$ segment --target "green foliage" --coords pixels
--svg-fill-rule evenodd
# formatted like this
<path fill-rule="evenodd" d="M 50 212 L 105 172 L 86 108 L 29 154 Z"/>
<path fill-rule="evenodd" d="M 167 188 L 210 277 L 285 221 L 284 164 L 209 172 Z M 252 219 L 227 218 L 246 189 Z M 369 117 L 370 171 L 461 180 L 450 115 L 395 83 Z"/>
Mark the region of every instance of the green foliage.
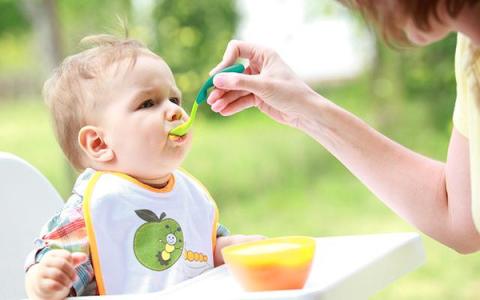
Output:
<path fill-rule="evenodd" d="M 193 148 L 185 163 L 185 168 L 202 181 L 216 200 L 220 209 L 221 221 L 235 233 L 258 233 L 270 236 L 301 234 L 316 236 L 361 234 L 413 230 L 379 201 L 337 161 L 312 139 L 296 130 L 277 124 L 252 109 L 227 119 L 216 116 L 210 119 L 201 116 L 196 122 Z M 364 119 L 383 133 L 414 150 L 438 159 L 444 159 L 447 149 L 455 91 L 453 64 L 455 37 L 450 38 L 426 48 L 397 52 L 378 42 L 378 57 L 374 66 L 359 78 L 336 86 L 316 86 L 320 93 Z M 65 54 L 78 51 L 78 41 L 87 34 L 122 32 L 116 17 L 128 19 L 132 37 L 140 39 L 168 62 L 187 101 L 192 101 L 207 73 L 222 57 L 226 44 L 233 36 L 238 19 L 233 0 L 215 1 L 162 0 L 153 2 L 151 16 L 139 15 L 132 1 L 58 0 L 58 7 Z M 55 141 L 46 110 L 38 96 L 30 100 L 20 99 L 10 102 L 0 101 L 0 151 L 11 152 L 26 159 L 40 169 L 54 184 L 65 198 L 70 193 L 73 182 L 60 149 Z M 428 260 L 422 268 L 390 286 L 372 299 L 477 299 L 480 261 L 476 256 L 462 257 L 424 236 Z M 32 60 L 41 60 L 32 54 L 32 34 L 21 12 L 20 1 L 0 0 L 0 65 L 2 72 L 11 70 L 12 62 L 23 63 L 29 72 L 35 72 Z M 318 12 L 337 13 L 331 5 L 309 0 L 310 19 Z M 456 268 L 447 268 L 445 261 Z M 200 113 L 209 111 L 205 106 Z"/>
<path fill-rule="evenodd" d="M 254 110 L 214 122 L 202 118 L 198 120 L 192 148 L 184 167 L 206 185 L 218 204 L 220 213 L 220 221 L 234 233 L 257 233 L 269 236 L 298 235 L 324 236 L 379 233 L 415 230 L 388 209 L 326 151 L 310 138 L 296 130 L 275 123 Z M 456 299 L 473 300 L 477 297 L 480 262 L 478 255 L 462 256 L 424 236 L 426 251 L 428 259 L 425 265 L 390 285 L 372 299 L 394 299 L 399 300 L 430 299 L 445 300 Z M 65 174 L 63 158 L 55 142 L 48 120 L 46 111 L 40 101 L 0 102 L 0 151 L 8 151 L 23 157 L 41 170 L 66 197 L 72 189 L 72 183 Z M 425 132 L 417 132 L 413 139 L 410 128 L 417 126 L 410 120 L 424 120 L 429 113 L 428 109 L 413 102 L 406 102 L 404 110 L 410 113 L 399 116 L 398 122 L 403 125 L 389 129 L 385 133 L 390 136 L 394 135 L 402 143 L 407 142 L 415 150 L 433 156 L 444 152 L 449 138 L 448 133 L 434 130 L 425 122 Z M 327 94 L 358 115 L 371 120 L 371 107 L 361 102 L 368 97 L 369 91 L 362 82 L 351 82 L 350 84 L 328 89 Z M 386 103 L 387 108 L 395 103 Z"/>
<path fill-rule="evenodd" d="M 452 113 L 452 104 L 455 100 L 456 90 L 454 67 L 454 57 L 456 41 L 456 35 L 451 34 L 447 39 L 430 46 L 403 53 L 401 62 L 398 69 L 404 83 L 406 95 L 405 100 L 416 102 L 426 102 L 431 113 L 434 126 L 440 130 L 444 130 L 448 129 Z"/>
<path fill-rule="evenodd" d="M 415 103 L 421 106 L 426 106 L 431 113 L 427 116 L 436 130 L 446 130 L 450 129 L 452 111 L 455 98 L 456 88 L 454 68 L 454 63 L 456 36 L 452 35 L 443 40 L 427 47 L 406 49 L 398 51 L 390 48 L 381 42 L 377 42 L 377 58 L 371 69 L 366 74 L 368 82 L 366 83 L 370 88 L 370 94 L 373 105 L 378 108 L 377 120 L 380 126 L 395 126 L 398 115 L 402 113 L 405 101 Z M 385 103 L 395 103 L 395 112 L 384 111 Z"/>
<path fill-rule="evenodd" d="M 11 0 L 0 0 L 0 36 L 6 33 L 13 34 L 23 33 L 29 29 L 30 29 L 30 24 L 22 11 L 21 5 L 21 1 Z"/>
<path fill-rule="evenodd" d="M 59 0 L 57 4 L 61 27 L 61 31 L 65 55 L 78 52 L 79 48 L 79 43 L 82 38 L 88 35 L 95 34 L 113 34 L 123 38 L 124 34 L 118 19 L 133 20 L 131 2 L 130 0 L 103 1 L 87 0 L 77 1 L 63 0 Z"/>
<path fill-rule="evenodd" d="M 1 81 L 4 78 L 21 77 L 22 72 L 29 72 L 37 66 L 34 58 L 32 58 L 30 48 L 32 43 L 30 36 L 31 25 L 24 12 L 21 1 L 9 0 L 0 0 L 0 86 L 4 86 Z M 6 91 L 0 90 L 0 95 Z"/>
<path fill-rule="evenodd" d="M 157 3 L 153 12 L 155 23 L 154 38 L 152 46 L 155 51 L 165 59 L 172 69 L 180 88 L 184 94 L 184 98 L 188 101 L 193 101 L 199 87 L 208 77 L 208 73 L 218 62 L 222 56 L 228 41 L 232 39 L 238 18 L 234 6 L 234 1 L 201 1 L 179 0 L 164 0 Z"/>

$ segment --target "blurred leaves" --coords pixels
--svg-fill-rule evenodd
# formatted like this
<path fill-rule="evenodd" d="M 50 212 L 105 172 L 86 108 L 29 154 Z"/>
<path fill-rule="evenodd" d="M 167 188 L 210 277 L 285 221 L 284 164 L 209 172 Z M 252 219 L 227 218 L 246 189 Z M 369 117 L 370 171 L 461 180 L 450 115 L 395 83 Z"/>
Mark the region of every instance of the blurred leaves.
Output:
<path fill-rule="evenodd" d="M 0 0 L 0 37 L 6 33 L 13 35 L 24 32 L 30 29 L 30 24 L 28 20 L 22 12 L 21 1 L 9 0 Z"/>
<path fill-rule="evenodd" d="M 319 16 L 324 16 L 322 17 L 328 16 L 333 17 L 341 15 L 350 14 L 347 8 L 341 5 L 337 5 L 339 3 L 332 1 L 305 0 L 305 8 L 306 20 L 309 21 L 318 20 Z"/>
<path fill-rule="evenodd" d="M 454 68 L 454 57 L 456 41 L 456 35 L 451 34 L 447 39 L 424 48 L 420 48 L 402 55 L 402 62 L 399 66 L 399 72 L 405 84 L 406 101 L 422 102 L 426 102 L 434 125 L 437 129 L 444 130 L 448 129 L 452 113 L 453 104 L 456 96 L 456 87 Z"/>
<path fill-rule="evenodd" d="M 235 116 L 221 119 L 222 125 L 202 117 L 198 120 L 194 145 L 184 165 L 207 186 L 220 207 L 222 222 L 236 233 L 259 233 L 270 235 L 304 234 L 316 236 L 412 230 L 381 203 L 336 160 L 313 140 L 297 131 L 275 123 L 253 110 Z M 448 132 L 455 95 L 454 62 L 455 35 L 429 47 L 399 52 L 388 48 L 380 41 L 376 44 L 377 56 L 374 65 L 359 78 L 329 86 L 317 85 L 319 92 L 367 121 L 387 135 L 415 150 L 443 160 L 448 144 Z M 89 34 L 110 33 L 124 36 L 116 17 L 128 19 L 131 36 L 145 43 L 168 62 L 187 101 L 192 101 L 199 86 L 222 56 L 227 42 L 233 37 L 238 20 L 234 0 L 203 0 L 199 1 L 177 0 L 119 0 L 113 1 L 75 0 L 57 0 L 60 29 L 66 55 L 77 52 L 80 39 Z M 0 150 L 15 153 L 37 166 L 55 185 L 65 197 L 70 193 L 72 183 L 65 171 L 63 156 L 50 127 L 47 112 L 37 91 L 31 102 L 15 94 L 11 103 L 0 95 Z M 476 299 L 480 266 L 478 256 L 462 257 L 424 236 L 429 262 L 418 271 L 402 279 L 379 294 L 373 299 Z M 11 87 L 20 93 L 28 89 L 27 75 L 37 72 L 44 54 L 35 51 L 32 27 L 22 12 L 22 1 L 0 0 L 0 93 Z M 308 0 L 306 7 L 310 20 L 338 13 L 328 1 Z M 11 85 L 5 84 L 16 72 L 22 81 L 11 81 Z M 448 269 L 445 261 L 458 267 Z M 366 25 L 357 17 L 358 26 Z"/>
<path fill-rule="evenodd" d="M 228 42 L 233 36 L 238 19 L 233 0 L 216 1 L 164 0 L 156 3 L 153 13 L 154 24 L 155 28 L 154 33 L 155 37 L 151 45 L 154 51 L 164 58 L 172 69 L 180 88 L 184 94 L 184 100 L 193 101 L 199 87 L 208 77 L 208 73 L 220 60 Z"/>
<path fill-rule="evenodd" d="M 123 36 L 123 29 L 118 23 L 118 18 L 130 21 L 128 26 L 134 38 L 138 38 L 166 60 L 172 69 L 178 84 L 184 95 L 186 106 L 195 99 L 198 88 L 207 77 L 209 71 L 220 59 L 229 40 L 233 38 L 238 21 L 234 0 L 217 1 L 211 0 L 196 1 L 182 0 L 138 0 L 98 1 L 87 0 L 81 1 L 57 0 L 57 6 L 64 53 L 69 54 L 78 52 L 80 39 L 89 34 L 111 33 Z M 398 125 L 398 115 L 404 113 L 405 102 L 418 103 L 418 107 L 428 111 L 426 124 L 440 131 L 448 130 L 455 96 L 455 83 L 453 62 L 456 37 L 452 35 L 443 41 L 428 47 L 401 51 L 391 50 L 382 41 L 377 41 L 376 48 L 377 55 L 371 68 L 357 81 L 363 83 L 368 90 L 366 99 L 352 98 L 349 102 L 357 101 L 370 106 L 370 115 L 378 128 L 388 130 Z M 40 68 L 38 61 L 46 58 L 45 54 L 37 53 L 33 48 L 31 25 L 25 16 L 21 1 L 7 0 L 0 0 L 0 66 L 2 70 L 0 77 L 6 78 L 13 73 L 28 71 L 29 79 Z M 327 3 L 309 0 L 305 4 L 308 19 L 345 14 L 344 8 Z M 352 19 L 359 28 L 365 26 L 365 22 L 358 22 L 358 15 L 352 13 Z M 210 113 L 208 109 L 200 113 Z M 12 84 L 2 86 L 17 86 Z"/>
<path fill-rule="evenodd" d="M 83 0 L 81 1 L 57 0 L 58 10 L 63 38 L 65 44 L 66 54 L 71 54 L 79 51 L 79 43 L 82 38 L 88 35 L 97 34 L 113 34 L 121 37 L 125 36 L 118 21 L 118 18 L 129 20 L 133 20 L 132 13 L 132 4 L 130 0 L 101 1 Z"/>
<path fill-rule="evenodd" d="M 389 48 L 382 42 L 377 43 L 377 59 L 369 73 L 372 89 L 371 94 L 377 107 L 394 106 L 396 116 L 402 113 L 403 102 L 412 102 L 417 104 L 420 110 L 422 106 L 428 110 L 429 123 L 439 130 L 443 131 L 450 129 L 451 117 L 455 99 L 456 88 L 454 66 L 456 35 L 451 35 L 447 38 L 427 47 L 406 49 L 398 51 Z M 385 118 L 395 123 L 395 116 L 389 116 Z M 381 117 L 381 111 L 378 115 Z"/>

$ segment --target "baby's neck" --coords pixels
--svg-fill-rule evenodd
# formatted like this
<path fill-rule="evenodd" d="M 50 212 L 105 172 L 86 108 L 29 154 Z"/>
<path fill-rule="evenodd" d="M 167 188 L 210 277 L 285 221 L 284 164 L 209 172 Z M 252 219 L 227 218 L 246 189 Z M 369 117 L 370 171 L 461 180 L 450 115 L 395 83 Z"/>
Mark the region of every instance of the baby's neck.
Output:
<path fill-rule="evenodd" d="M 145 184 L 157 189 L 161 189 L 167 186 L 171 177 L 171 174 L 168 174 L 168 175 L 157 178 L 137 178 L 137 180 L 138 180 Z"/>

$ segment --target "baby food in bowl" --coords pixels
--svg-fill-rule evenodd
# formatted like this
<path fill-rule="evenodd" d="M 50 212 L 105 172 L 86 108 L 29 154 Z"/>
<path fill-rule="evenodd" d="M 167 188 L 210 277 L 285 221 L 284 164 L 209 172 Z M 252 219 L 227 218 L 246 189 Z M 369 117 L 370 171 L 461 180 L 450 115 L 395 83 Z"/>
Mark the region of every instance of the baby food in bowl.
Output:
<path fill-rule="evenodd" d="M 300 236 L 292 236 L 288 237 L 271 238 L 263 240 L 225 247 L 222 252 L 225 261 L 229 269 L 233 275 L 247 291 L 256 291 L 298 289 L 303 288 L 310 272 L 313 258 L 315 251 L 315 241 L 313 238 Z"/>

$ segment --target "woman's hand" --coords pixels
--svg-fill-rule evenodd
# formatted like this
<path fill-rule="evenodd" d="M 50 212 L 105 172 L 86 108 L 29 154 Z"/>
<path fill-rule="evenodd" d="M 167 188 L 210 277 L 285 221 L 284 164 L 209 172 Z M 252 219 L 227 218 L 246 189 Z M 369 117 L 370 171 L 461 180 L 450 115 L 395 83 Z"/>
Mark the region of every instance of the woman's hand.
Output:
<path fill-rule="evenodd" d="M 76 278 L 75 267 L 83 263 L 88 259 L 85 253 L 71 253 L 65 250 L 51 250 L 45 255 L 39 263 L 31 267 L 27 273 L 26 288 L 29 299 L 50 299 L 48 300 L 62 299 L 66 298 L 69 294 L 73 283 Z"/>
<path fill-rule="evenodd" d="M 209 73 L 213 74 L 232 64 L 239 58 L 245 58 L 250 62 L 244 74 L 230 73 L 222 73 L 214 77 L 214 84 L 216 88 L 212 92 L 207 100 L 213 110 L 225 116 L 231 115 L 253 106 L 257 107 L 263 112 L 278 122 L 298 128 L 307 116 L 313 101 L 319 98 L 317 94 L 294 74 L 277 53 L 270 49 L 242 41 L 233 40 L 228 45 L 222 61 Z"/>
<path fill-rule="evenodd" d="M 265 239 L 265 237 L 261 235 L 231 235 L 229 236 L 225 236 L 217 238 L 216 246 L 214 252 L 214 266 L 216 267 L 220 265 L 224 264 L 223 256 L 221 251 L 224 247 L 232 245 L 240 244 L 248 242 L 256 241 Z"/>

